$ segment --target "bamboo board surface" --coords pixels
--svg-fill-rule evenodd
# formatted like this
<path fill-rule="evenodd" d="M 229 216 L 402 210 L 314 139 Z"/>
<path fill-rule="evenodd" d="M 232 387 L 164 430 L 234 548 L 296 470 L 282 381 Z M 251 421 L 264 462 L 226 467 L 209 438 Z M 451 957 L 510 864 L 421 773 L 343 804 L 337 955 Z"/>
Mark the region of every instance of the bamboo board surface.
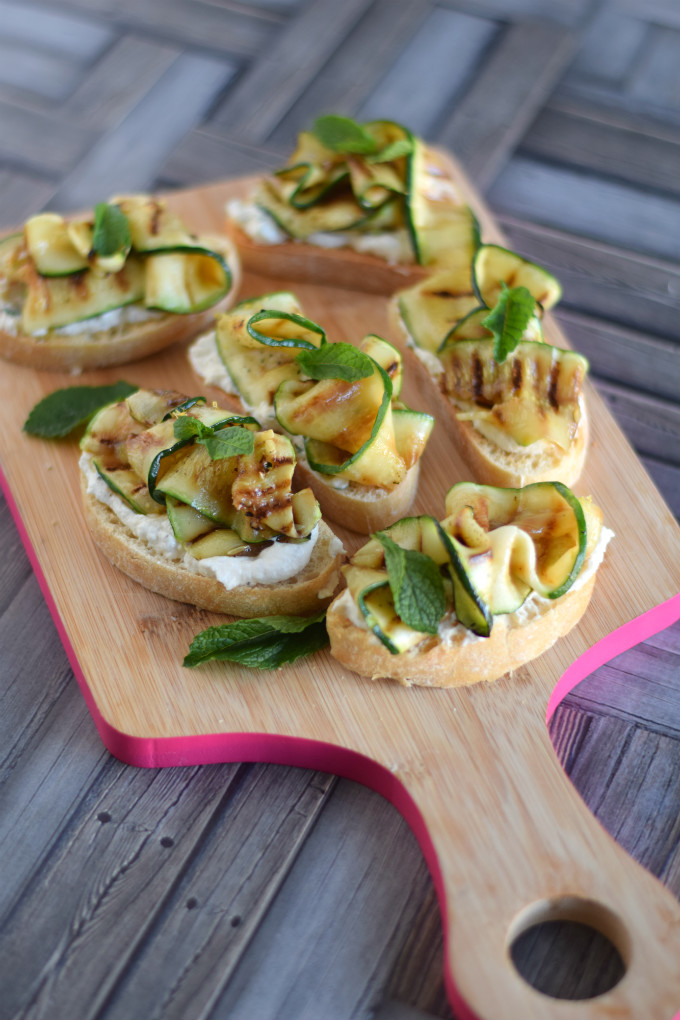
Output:
<path fill-rule="evenodd" d="M 480 1016 L 564 1017 L 634 1016 L 667 1017 L 680 1005 L 680 909 L 673 899 L 597 827 L 561 771 L 547 736 L 544 714 L 552 691 L 567 668 L 600 639 L 676 595 L 680 573 L 680 530 L 595 391 L 588 392 L 592 431 L 587 467 L 576 491 L 592 493 L 616 535 L 600 571 L 590 608 L 579 626 L 540 659 L 495 683 L 451 691 L 412 689 L 364 680 L 344 670 L 325 652 L 272 674 L 255 675 L 237 666 L 216 663 L 191 672 L 180 666 L 193 635 L 221 618 L 160 598 L 134 584 L 104 561 L 85 531 L 80 510 L 76 443 L 47 443 L 19 433 L 28 411 L 43 395 L 75 379 L 6 365 L 0 381 L 5 417 L 0 456 L 7 483 L 71 646 L 103 736 L 116 733 L 115 752 L 125 760 L 137 761 L 140 742 L 157 750 L 156 764 L 249 757 L 339 763 L 332 749 L 345 748 L 382 766 L 379 784 L 366 766 L 366 779 L 408 807 L 442 894 L 453 994 Z M 552 916 L 581 919 L 603 929 L 617 943 L 629 970 L 617 988 L 587 1005 L 548 1000 L 523 983 L 509 962 L 508 944 L 525 925 Z M 326 326 L 330 339 L 357 341 L 369 331 L 390 337 L 385 297 L 245 275 L 241 297 L 287 287 L 295 290 L 307 315 Z M 85 374 L 76 381 L 94 384 L 122 377 L 139 384 L 221 396 L 192 377 L 183 346 L 123 368 Z M 468 475 L 440 422 L 425 453 L 415 511 L 442 514 L 446 488 Z M 220 229 L 225 198 L 247 191 L 248 182 L 238 180 L 175 195 L 172 201 L 196 231 Z M 420 374 L 406 379 L 403 398 L 413 407 L 431 410 L 437 405 L 426 380 Z M 485 240 L 499 239 L 497 231 L 475 197 Z M 362 543 L 360 537 L 344 534 L 349 552 Z M 551 322 L 547 337 L 558 344 L 564 340 Z M 290 737 L 285 753 L 271 741 Z M 252 735 L 245 744 L 229 734 Z M 182 748 L 163 758 L 165 747 Z"/>

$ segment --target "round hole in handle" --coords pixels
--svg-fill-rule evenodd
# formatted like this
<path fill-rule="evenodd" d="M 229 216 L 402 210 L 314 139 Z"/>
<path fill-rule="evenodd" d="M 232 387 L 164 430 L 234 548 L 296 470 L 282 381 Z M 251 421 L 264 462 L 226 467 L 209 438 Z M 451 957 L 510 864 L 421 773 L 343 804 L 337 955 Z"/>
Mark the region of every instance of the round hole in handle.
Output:
<path fill-rule="evenodd" d="M 535 902 L 523 910 L 515 919 L 508 932 L 508 949 L 516 970 L 534 989 L 554 998 L 576 1000 L 593 998 L 614 988 L 625 974 L 631 951 L 630 937 L 621 919 L 607 907 L 593 900 L 571 896 L 564 896 Z"/>

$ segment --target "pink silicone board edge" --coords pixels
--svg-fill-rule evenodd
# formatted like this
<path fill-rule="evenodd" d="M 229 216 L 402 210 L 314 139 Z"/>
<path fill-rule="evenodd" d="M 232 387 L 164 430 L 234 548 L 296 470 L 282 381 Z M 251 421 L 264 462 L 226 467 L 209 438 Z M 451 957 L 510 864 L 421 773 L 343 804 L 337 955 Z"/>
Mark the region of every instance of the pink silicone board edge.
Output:
<path fill-rule="evenodd" d="M 146 738 L 129 736 L 113 727 L 101 714 L 82 671 L 1 466 L 0 484 L 71 666 L 103 743 L 114 756 L 133 766 L 152 768 L 249 761 L 311 768 L 332 773 L 365 785 L 382 795 L 397 809 L 411 827 L 426 860 L 444 919 L 444 892 L 441 872 L 433 845 L 419 809 L 401 783 L 388 769 L 360 753 L 327 742 L 262 733 L 218 733 L 178 737 Z M 551 719 L 558 705 L 577 684 L 601 665 L 680 619 L 680 593 L 614 631 L 592 646 L 570 666 L 555 686 L 547 707 L 547 722 Z M 462 997 L 445 966 L 445 980 L 448 998 L 459 1020 L 480 1020 Z M 448 932 L 444 924 L 444 938 L 448 942 Z M 668 1020 L 680 1020 L 680 1012 Z"/>

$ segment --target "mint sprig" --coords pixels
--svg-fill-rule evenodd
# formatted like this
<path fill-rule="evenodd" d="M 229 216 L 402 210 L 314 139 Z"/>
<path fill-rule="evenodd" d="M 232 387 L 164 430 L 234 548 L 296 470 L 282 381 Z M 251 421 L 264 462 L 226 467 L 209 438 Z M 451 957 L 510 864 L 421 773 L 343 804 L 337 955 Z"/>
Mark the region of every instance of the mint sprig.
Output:
<path fill-rule="evenodd" d="M 206 425 L 196 418 L 186 415 L 180 415 L 175 419 L 173 430 L 175 437 L 180 440 L 188 440 L 195 437 L 197 443 L 205 446 L 212 460 L 218 460 L 239 455 L 250 455 L 254 449 L 254 437 L 252 432 L 239 426 L 213 427 Z"/>
<path fill-rule="evenodd" d="M 313 132 L 325 147 L 339 153 L 364 154 L 371 154 L 376 152 L 377 144 L 375 140 L 367 130 L 356 121 L 351 118 L 339 115 L 332 114 L 318 117 L 314 123 Z"/>
<path fill-rule="evenodd" d="M 313 379 L 318 380 L 331 378 L 347 381 L 356 381 L 362 378 L 366 378 L 373 374 L 375 367 L 373 360 L 367 355 L 350 344 L 342 342 L 324 344 L 318 348 L 302 351 L 296 356 L 295 360 L 304 374 Z"/>
<path fill-rule="evenodd" d="M 413 150 L 413 140 L 408 138 L 402 138 L 394 141 L 386 146 L 380 151 L 368 156 L 366 162 L 373 164 L 378 163 L 392 162 L 397 159 L 411 154 Z"/>
<path fill-rule="evenodd" d="M 129 252 L 131 245 L 131 236 L 127 218 L 119 207 L 102 202 L 97 204 L 94 209 L 95 215 L 92 249 L 97 254 L 105 257 L 124 252 Z"/>
<path fill-rule="evenodd" d="M 509 288 L 502 282 L 502 290 L 496 305 L 482 323 L 494 336 L 494 357 L 497 363 L 502 363 L 521 341 L 528 324 L 535 313 L 536 302 L 529 290 L 523 286 Z"/>
<path fill-rule="evenodd" d="M 63 388 L 53 392 L 36 404 L 30 412 L 23 427 L 25 433 L 43 438 L 60 438 L 68 435 L 79 426 L 85 424 L 97 412 L 106 405 L 120 401 L 137 391 L 138 387 L 125 381 L 121 380 L 115 383 L 99 386 L 80 386 Z"/>
<path fill-rule="evenodd" d="M 328 642 L 324 613 L 311 618 L 287 616 L 273 616 L 239 621 L 209 628 L 199 633 L 193 640 L 182 665 L 193 667 L 212 660 L 225 660 L 260 669 L 275 669 L 324 647 Z"/>
<path fill-rule="evenodd" d="M 385 553 L 385 564 L 397 614 L 406 625 L 417 631 L 436 635 L 438 625 L 446 610 L 446 599 L 443 580 L 436 563 L 428 556 L 416 550 L 404 550 L 384 532 L 376 532 L 375 537 L 380 541 Z"/>

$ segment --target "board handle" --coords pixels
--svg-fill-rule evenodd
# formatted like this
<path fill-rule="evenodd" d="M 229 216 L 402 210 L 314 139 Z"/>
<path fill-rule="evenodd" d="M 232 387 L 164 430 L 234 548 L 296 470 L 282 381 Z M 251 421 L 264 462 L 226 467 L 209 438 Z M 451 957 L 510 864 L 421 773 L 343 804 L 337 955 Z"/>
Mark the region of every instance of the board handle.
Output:
<path fill-rule="evenodd" d="M 417 806 L 426 834 L 424 844 L 439 891 L 447 946 L 445 965 L 450 996 L 459 1020 L 473 1017 L 489 1020 L 670 1020 L 680 1008 L 680 905 L 670 892 L 622 849 L 591 814 L 561 767 L 536 704 L 519 696 L 510 678 L 490 687 L 482 684 L 466 690 L 430 723 L 447 731 L 447 741 L 426 739 L 438 754 L 427 751 L 394 769 Z M 562 1000 L 538 992 L 519 974 L 512 960 L 511 945 L 523 931 L 545 920 L 577 920 L 604 934 L 620 953 L 626 973 L 611 990 L 588 1000 Z"/>

